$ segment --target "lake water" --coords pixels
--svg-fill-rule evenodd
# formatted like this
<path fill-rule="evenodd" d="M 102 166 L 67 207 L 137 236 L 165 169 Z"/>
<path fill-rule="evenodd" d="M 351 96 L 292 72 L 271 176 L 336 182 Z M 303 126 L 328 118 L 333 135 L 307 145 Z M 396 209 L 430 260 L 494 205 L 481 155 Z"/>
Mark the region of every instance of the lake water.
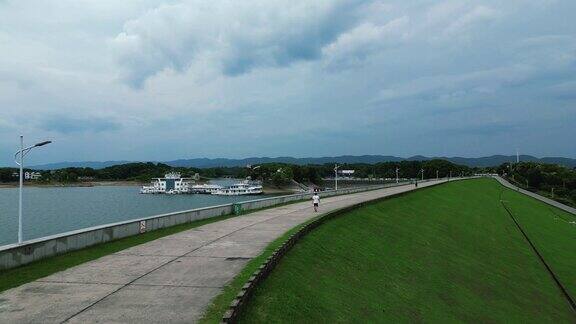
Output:
<path fill-rule="evenodd" d="M 50 187 L 44 188 L 24 187 L 23 218 L 24 240 L 28 240 L 99 225 L 134 219 L 166 213 L 273 196 L 274 195 L 246 196 L 220 196 L 200 194 L 188 195 L 145 195 L 139 194 L 139 187 L 131 186 L 97 186 L 93 187 Z M 18 188 L 0 188 L 0 246 L 17 242 L 18 196 Z M 221 182 L 217 184 L 226 185 Z"/>

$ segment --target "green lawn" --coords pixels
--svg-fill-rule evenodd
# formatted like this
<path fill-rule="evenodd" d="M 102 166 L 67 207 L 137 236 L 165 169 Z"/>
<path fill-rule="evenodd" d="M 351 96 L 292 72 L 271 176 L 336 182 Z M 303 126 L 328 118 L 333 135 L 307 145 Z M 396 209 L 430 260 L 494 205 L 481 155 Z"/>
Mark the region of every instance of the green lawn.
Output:
<path fill-rule="evenodd" d="M 361 208 L 326 223 L 307 236 L 292 249 L 258 290 L 244 313 L 242 322 L 323 322 L 541 322 L 575 323 L 576 316 L 544 267 L 501 205 L 502 198 L 571 294 L 576 296 L 576 226 L 569 223 L 576 217 L 502 187 L 494 180 L 480 179 L 455 182 L 423 190 Z"/>
<path fill-rule="evenodd" d="M 512 190 L 506 190 L 503 195 L 502 198 L 533 243 L 556 274 L 561 282 L 569 292 L 573 299 L 576 298 L 576 224 L 569 223 L 576 221 L 576 216 L 565 212 L 536 200 L 527 198 L 526 196 Z"/>

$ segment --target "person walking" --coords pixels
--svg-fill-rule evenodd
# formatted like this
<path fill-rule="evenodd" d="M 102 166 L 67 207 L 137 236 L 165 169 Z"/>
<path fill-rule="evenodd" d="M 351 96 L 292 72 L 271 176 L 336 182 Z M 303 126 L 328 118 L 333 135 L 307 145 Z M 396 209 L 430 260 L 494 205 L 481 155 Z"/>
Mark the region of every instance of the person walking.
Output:
<path fill-rule="evenodd" d="M 314 212 L 318 212 L 319 205 L 320 199 L 320 197 L 316 191 L 312 197 L 313 204 L 314 210 Z"/>

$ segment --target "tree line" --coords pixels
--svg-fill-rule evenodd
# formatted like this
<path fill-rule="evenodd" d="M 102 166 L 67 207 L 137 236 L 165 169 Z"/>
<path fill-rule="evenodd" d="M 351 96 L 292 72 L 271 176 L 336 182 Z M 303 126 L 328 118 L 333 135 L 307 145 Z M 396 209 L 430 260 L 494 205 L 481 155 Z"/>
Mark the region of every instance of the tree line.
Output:
<path fill-rule="evenodd" d="M 522 162 L 518 163 L 506 163 L 499 166 L 494 171 L 504 176 L 511 182 L 520 187 L 540 194 L 556 200 L 568 205 L 576 207 L 576 170 L 559 165 L 530 162 Z"/>
<path fill-rule="evenodd" d="M 84 168 L 66 168 L 48 171 L 39 170 L 42 175 L 40 182 L 51 183 L 70 183 L 87 180 L 100 181 L 137 181 L 146 182 L 154 178 L 162 177 L 169 172 L 179 172 L 184 177 L 191 177 L 197 174 L 206 179 L 223 177 L 244 178 L 249 177 L 278 184 L 285 184 L 293 180 L 307 183 L 322 184 L 322 179 L 334 176 L 334 164 L 314 165 L 296 165 L 284 163 L 270 163 L 247 167 L 221 167 L 198 169 L 200 168 L 172 167 L 166 164 L 149 162 L 147 163 L 131 163 L 107 167 L 102 169 Z M 419 178 L 421 170 L 424 170 L 424 178 L 431 178 L 436 177 L 436 171 L 439 177 L 447 177 L 451 172 L 453 176 L 472 173 L 475 169 L 442 160 L 432 160 L 428 161 L 417 161 L 385 162 L 374 164 L 340 164 L 340 170 L 350 169 L 355 171 L 354 177 L 361 178 L 396 178 L 396 168 L 400 178 Z M 0 182 L 16 182 L 18 177 L 13 175 L 19 171 L 15 168 L 0 168 Z"/>
<path fill-rule="evenodd" d="M 206 179 L 226 177 L 237 178 L 250 178 L 278 186 L 288 185 L 292 180 L 306 184 L 323 185 L 323 179 L 334 177 L 334 164 L 312 165 L 296 165 L 284 163 L 269 163 L 246 167 L 230 167 L 200 168 L 171 167 L 165 163 L 132 163 L 112 166 L 101 169 L 83 168 L 67 168 L 49 171 L 40 170 L 42 177 L 36 182 L 48 184 L 55 183 L 60 184 L 75 183 L 85 181 L 129 181 L 148 182 L 153 178 L 163 177 L 168 172 L 179 172 L 184 177 L 192 177 L 197 174 Z M 499 166 L 484 168 L 474 168 L 455 164 L 445 160 L 419 161 L 384 162 L 373 164 L 354 163 L 354 164 L 340 164 L 339 170 L 353 169 L 355 178 L 382 178 L 395 179 L 397 168 L 399 178 L 420 179 L 424 170 L 424 178 L 448 177 L 451 173 L 452 177 L 471 175 L 477 173 L 498 173 L 520 187 L 530 190 L 572 206 L 576 206 L 576 170 L 558 165 L 533 162 L 505 163 Z M 0 168 L 0 182 L 9 183 L 18 181 L 17 168 Z M 34 171 L 27 168 L 25 171 Z"/>
<path fill-rule="evenodd" d="M 445 160 L 431 160 L 427 161 L 416 161 L 384 162 L 373 164 L 364 164 L 360 163 L 346 164 L 339 165 L 339 170 L 354 170 L 353 177 L 367 179 L 384 178 L 395 179 L 397 168 L 399 178 L 422 178 L 422 169 L 424 173 L 424 178 L 448 177 L 451 173 L 453 177 L 464 175 L 469 175 L 479 171 L 479 169 L 455 164 Z M 322 179 L 333 178 L 335 174 L 334 170 L 335 164 L 311 165 L 294 165 L 282 163 L 269 163 L 250 168 L 249 176 L 254 179 L 267 180 L 277 185 L 289 183 L 292 179 L 298 182 L 305 183 L 322 184 Z"/>
<path fill-rule="evenodd" d="M 296 165 L 284 163 L 270 163 L 246 167 L 231 167 L 199 168 L 171 167 L 165 163 L 132 163 L 112 166 L 101 169 L 83 168 L 67 168 L 50 171 L 38 171 L 43 175 L 39 182 L 46 183 L 73 183 L 83 181 L 132 181 L 147 182 L 154 178 L 162 177 L 169 172 L 180 172 L 183 177 L 192 177 L 197 174 L 206 179 L 226 177 L 237 178 L 244 178 L 249 177 L 279 186 L 288 184 L 293 180 L 301 183 L 323 185 L 323 179 L 334 177 L 334 164 L 312 165 Z M 352 163 L 339 165 L 340 170 L 354 170 L 354 177 L 361 178 L 395 178 L 397 168 L 399 177 L 411 179 L 422 177 L 422 169 L 425 178 L 448 177 L 451 173 L 453 177 L 478 173 L 496 173 L 506 176 L 509 180 L 522 187 L 565 202 L 574 205 L 576 201 L 576 170 L 558 165 L 532 162 L 510 163 L 505 163 L 499 166 L 486 168 L 473 168 L 453 163 L 445 160 L 419 161 L 384 162 L 373 164 Z M 0 182 L 17 182 L 17 168 L 0 168 Z"/>

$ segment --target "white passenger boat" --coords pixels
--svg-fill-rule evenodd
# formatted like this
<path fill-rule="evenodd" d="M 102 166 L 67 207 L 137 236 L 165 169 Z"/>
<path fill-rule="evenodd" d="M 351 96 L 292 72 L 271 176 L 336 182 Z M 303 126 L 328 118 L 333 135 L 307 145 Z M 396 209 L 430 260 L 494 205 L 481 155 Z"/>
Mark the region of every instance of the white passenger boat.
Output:
<path fill-rule="evenodd" d="M 263 193 L 263 187 L 258 184 L 252 184 L 247 181 L 243 181 L 245 182 L 235 184 L 231 186 L 219 189 L 211 193 L 214 195 L 237 196 L 235 195 L 257 195 Z"/>
<path fill-rule="evenodd" d="M 190 192 L 190 178 L 182 178 L 180 173 L 174 172 L 166 174 L 164 178 L 154 178 L 150 186 L 143 186 L 140 191 L 140 193 L 145 194 L 182 194 Z"/>
<path fill-rule="evenodd" d="M 193 185 L 189 187 L 189 191 L 192 193 L 209 194 L 211 194 L 216 191 L 223 188 L 222 186 L 209 184 L 196 184 L 198 185 Z"/>

